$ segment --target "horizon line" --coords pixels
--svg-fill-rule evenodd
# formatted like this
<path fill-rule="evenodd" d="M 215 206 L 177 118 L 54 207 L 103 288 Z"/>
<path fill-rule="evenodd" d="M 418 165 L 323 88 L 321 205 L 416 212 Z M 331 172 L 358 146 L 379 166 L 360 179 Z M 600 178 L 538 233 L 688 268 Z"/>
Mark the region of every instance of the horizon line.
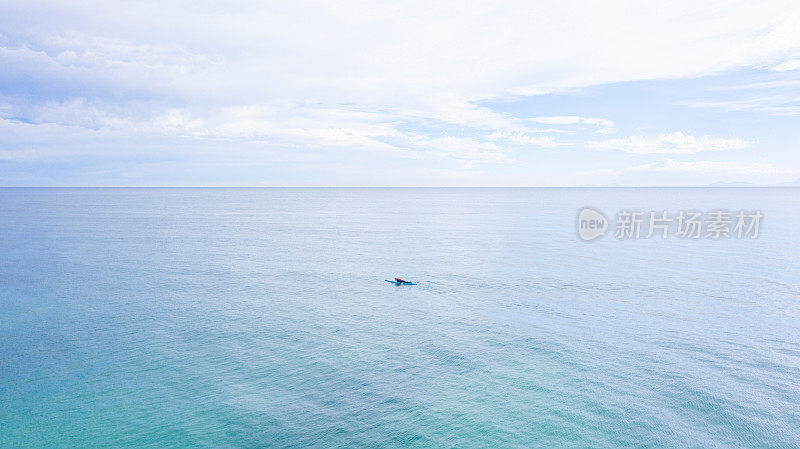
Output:
<path fill-rule="evenodd" d="M 0 186 L 0 189 L 666 189 L 697 188 L 730 189 L 773 188 L 800 188 L 800 185 L 689 185 L 667 186 L 545 186 L 112 186 L 37 186 Z"/>

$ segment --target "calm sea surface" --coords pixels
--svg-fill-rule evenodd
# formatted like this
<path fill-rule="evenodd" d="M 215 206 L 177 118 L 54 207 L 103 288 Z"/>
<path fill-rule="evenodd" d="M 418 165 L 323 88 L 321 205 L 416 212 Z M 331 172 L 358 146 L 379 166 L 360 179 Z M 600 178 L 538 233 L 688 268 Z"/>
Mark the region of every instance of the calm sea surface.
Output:
<path fill-rule="evenodd" d="M 74 447 L 522 447 L 800 447 L 800 189 L 0 189 L 0 447 Z M 610 235 L 588 244 L 577 239 L 575 224 L 578 209 L 591 205 L 612 218 L 618 210 L 760 209 L 765 216 L 758 240 L 619 240 Z M 420 282 L 417 286 L 396 286 L 383 281 L 398 276 Z"/>

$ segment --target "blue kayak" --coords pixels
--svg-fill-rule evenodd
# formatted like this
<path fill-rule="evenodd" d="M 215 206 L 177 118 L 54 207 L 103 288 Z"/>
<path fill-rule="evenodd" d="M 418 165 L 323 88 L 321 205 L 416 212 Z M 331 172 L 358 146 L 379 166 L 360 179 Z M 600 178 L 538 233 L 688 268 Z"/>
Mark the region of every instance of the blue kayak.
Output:
<path fill-rule="evenodd" d="M 407 282 L 399 282 L 391 280 L 384 280 L 387 282 L 394 283 L 392 284 L 399 285 L 417 285 L 417 283 Z"/>

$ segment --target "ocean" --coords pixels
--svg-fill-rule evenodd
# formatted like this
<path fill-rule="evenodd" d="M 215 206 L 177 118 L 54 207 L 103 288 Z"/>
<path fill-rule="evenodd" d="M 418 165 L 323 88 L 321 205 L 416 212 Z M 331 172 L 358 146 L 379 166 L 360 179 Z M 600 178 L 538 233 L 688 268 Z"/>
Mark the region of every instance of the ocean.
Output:
<path fill-rule="evenodd" d="M 211 448 L 309 447 L 339 448 L 410 447 L 608 448 L 615 447 L 800 448 L 800 188 L 338 189 L 278 189 L 0 188 L 0 448 L 206 447 Z M 588 205 L 613 220 L 619 211 L 756 210 L 763 212 L 758 238 L 643 238 L 617 240 L 611 227 L 605 236 L 586 243 L 577 234 L 576 217 Z M 420 284 L 400 287 L 383 281 L 397 276 Z"/>

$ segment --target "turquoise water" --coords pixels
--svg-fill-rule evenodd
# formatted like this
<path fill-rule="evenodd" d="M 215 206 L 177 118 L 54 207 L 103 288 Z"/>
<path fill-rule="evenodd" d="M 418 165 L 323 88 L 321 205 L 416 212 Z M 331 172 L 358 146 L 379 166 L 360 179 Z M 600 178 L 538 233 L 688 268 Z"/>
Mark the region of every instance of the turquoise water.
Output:
<path fill-rule="evenodd" d="M 0 189 L 0 447 L 21 447 L 605 447 L 800 447 L 800 189 Z M 761 209 L 765 216 L 759 240 L 658 240 L 580 242 L 574 229 L 577 211 L 588 204 L 612 215 L 619 209 Z M 397 286 L 382 281 L 397 276 L 421 282 L 416 286 Z"/>

